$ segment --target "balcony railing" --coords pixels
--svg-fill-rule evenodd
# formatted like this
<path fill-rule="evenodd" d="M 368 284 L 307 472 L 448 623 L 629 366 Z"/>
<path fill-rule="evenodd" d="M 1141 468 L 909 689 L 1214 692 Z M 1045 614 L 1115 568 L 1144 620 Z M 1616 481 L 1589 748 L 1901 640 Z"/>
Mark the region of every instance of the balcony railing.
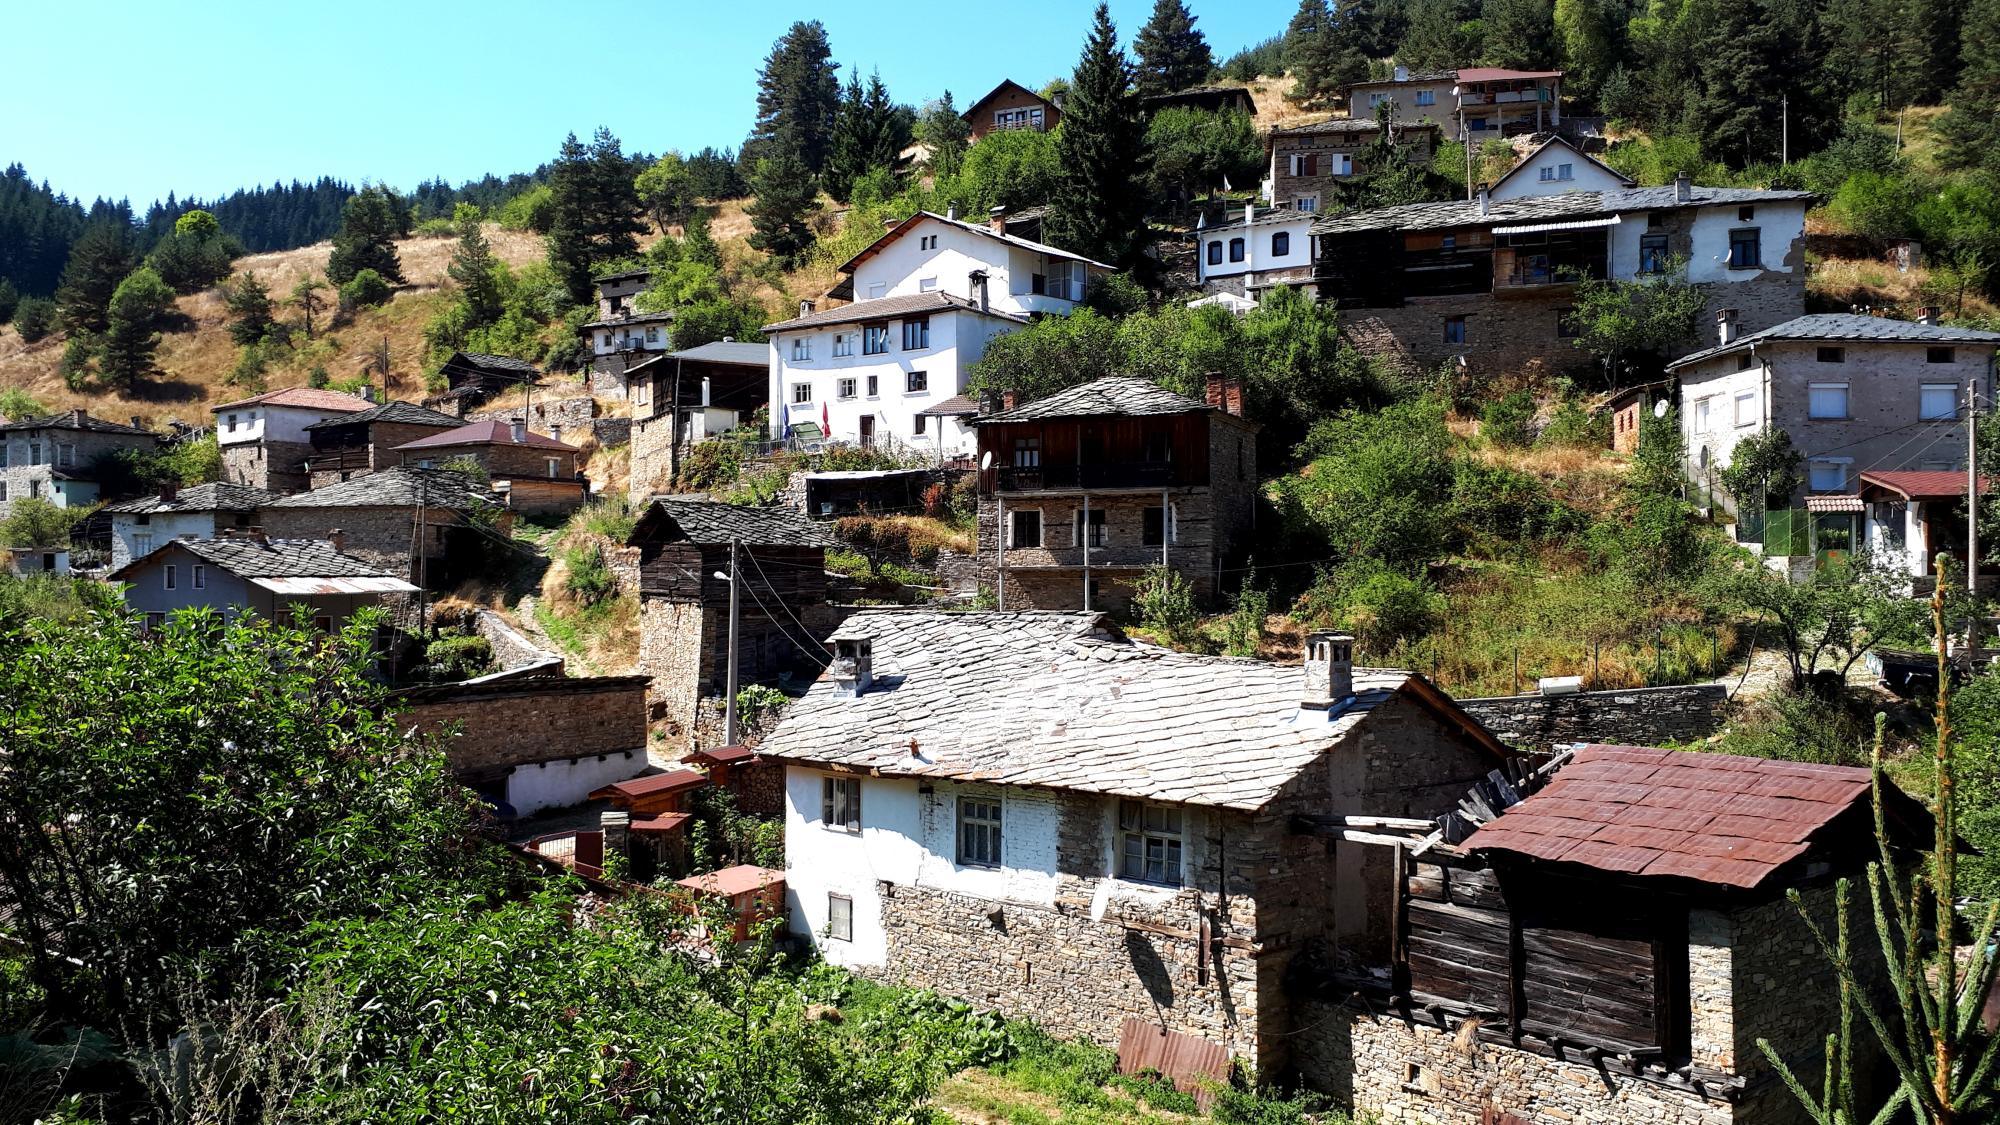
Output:
<path fill-rule="evenodd" d="M 1112 465 L 1055 465 L 1035 467 L 1004 467 L 997 471 L 997 487 L 1002 491 L 1032 491 L 1058 489 L 1098 489 L 1164 487 L 1174 484 L 1174 464 L 1162 461 Z"/>

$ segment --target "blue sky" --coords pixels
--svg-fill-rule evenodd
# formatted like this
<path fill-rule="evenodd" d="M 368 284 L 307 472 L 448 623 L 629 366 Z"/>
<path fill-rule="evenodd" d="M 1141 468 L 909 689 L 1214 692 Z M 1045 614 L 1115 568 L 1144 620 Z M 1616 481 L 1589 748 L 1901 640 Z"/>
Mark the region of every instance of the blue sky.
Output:
<path fill-rule="evenodd" d="M 1032 87 L 1073 68 L 1094 7 L 1085 0 L 1018 0 L 1001 6 L 914 0 L 822 4 L 752 1 L 542 4 L 513 0 L 472 4 L 377 0 L 95 4 L 24 0 L 8 10 L 7 111 L 0 125 L 0 163 L 18 162 L 71 197 L 129 197 L 137 207 L 169 192 L 210 198 L 241 186 L 327 174 L 408 188 L 433 175 L 451 180 L 530 169 L 552 156 L 564 134 L 609 126 L 631 152 L 738 145 L 754 116 L 754 71 L 793 20 L 819 18 L 828 29 L 837 63 L 879 70 L 897 100 L 919 103 L 949 88 L 962 106 L 1008 76 Z M 1189 0 L 1218 58 L 1284 29 L 1297 0 Z M 1111 11 L 1126 45 L 1150 13 L 1153 0 L 1112 0 Z"/>

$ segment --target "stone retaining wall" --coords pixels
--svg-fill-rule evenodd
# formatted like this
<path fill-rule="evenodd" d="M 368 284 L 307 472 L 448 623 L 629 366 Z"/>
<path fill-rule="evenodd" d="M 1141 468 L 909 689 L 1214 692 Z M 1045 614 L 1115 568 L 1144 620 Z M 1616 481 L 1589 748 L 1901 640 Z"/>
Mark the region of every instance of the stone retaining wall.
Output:
<path fill-rule="evenodd" d="M 621 753 L 647 746 L 644 676 L 569 678 L 552 676 L 521 680 L 415 688 L 400 694 L 410 708 L 401 722 L 433 731 L 455 722 L 461 731 L 447 746 L 447 762 L 456 773 L 478 775 L 513 766 L 599 754 Z"/>
<path fill-rule="evenodd" d="M 475 632 L 489 642 L 496 667 L 503 671 L 554 664 L 549 674 L 562 676 L 564 663 L 561 655 L 538 648 L 523 634 L 516 630 L 492 610 L 479 609 L 473 615 L 472 625 Z"/>
<path fill-rule="evenodd" d="M 1588 742 L 1651 746 L 1671 742 L 1689 742 L 1708 737 L 1721 728 L 1728 703 L 1727 687 L 1717 683 L 1592 692 L 1552 696 L 1530 695 L 1458 700 L 1459 705 L 1505 742 L 1521 748 L 1544 750 L 1557 743 Z"/>

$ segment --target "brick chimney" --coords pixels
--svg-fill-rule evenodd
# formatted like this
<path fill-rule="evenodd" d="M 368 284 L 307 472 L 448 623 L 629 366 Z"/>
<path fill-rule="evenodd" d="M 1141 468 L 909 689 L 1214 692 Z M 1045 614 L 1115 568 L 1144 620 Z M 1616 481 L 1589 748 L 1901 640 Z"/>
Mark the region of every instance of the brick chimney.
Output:
<path fill-rule="evenodd" d="M 1236 377 L 1229 377 L 1223 380 L 1222 393 L 1222 409 L 1230 415 L 1241 417 L 1244 411 L 1242 379 Z"/>
<path fill-rule="evenodd" d="M 1692 183 L 1690 174 L 1685 171 L 1678 171 L 1675 176 L 1674 185 L 1675 201 L 1679 203 L 1687 203 L 1692 201 Z"/>
<path fill-rule="evenodd" d="M 1206 373 L 1206 404 L 1213 408 L 1221 409 L 1225 407 L 1224 384 L 1224 378 L 1220 372 L 1211 371 Z"/>
<path fill-rule="evenodd" d="M 1018 392 L 1008 388 L 1000 393 L 1001 409 L 1006 410 L 1014 410 L 1018 404 Z"/>
<path fill-rule="evenodd" d="M 1733 308 L 1722 308 L 1716 312 L 1718 340 L 1720 345 L 1727 346 L 1734 343 L 1739 335 L 1738 329 L 1739 311 Z"/>
<path fill-rule="evenodd" d="M 989 209 L 989 224 L 992 231 L 997 234 L 1005 234 L 1007 209 L 1003 204 Z"/>
<path fill-rule="evenodd" d="M 162 480 L 159 485 L 158 490 L 159 499 L 168 502 L 174 501 L 177 497 L 179 488 L 179 482 L 171 480 Z"/>
<path fill-rule="evenodd" d="M 1354 639 L 1351 635 L 1339 632 L 1314 632 L 1305 637 L 1303 670 L 1304 682 L 1300 703 L 1301 710 L 1317 712 L 1335 712 L 1354 697 L 1352 655 Z"/>
<path fill-rule="evenodd" d="M 1917 323 L 1925 325 L 1936 325 L 1940 314 L 1939 306 L 1928 305 L 1918 308 Z"/>
<path fill-rule="evenodd" d="M 345 553 L 345 534 L 342 528 L 332 528 L 328 533 L 327 540 L 335 553 Z"/>
<path fill-rule="evenodd" d="M 832 638 L 835 648 L 835 657 L 827 669 L 835 684 L 834 699 L 853 698 L 866 693 L 872 686 L 872 636 L 864 634 L 849 634 Z"/>

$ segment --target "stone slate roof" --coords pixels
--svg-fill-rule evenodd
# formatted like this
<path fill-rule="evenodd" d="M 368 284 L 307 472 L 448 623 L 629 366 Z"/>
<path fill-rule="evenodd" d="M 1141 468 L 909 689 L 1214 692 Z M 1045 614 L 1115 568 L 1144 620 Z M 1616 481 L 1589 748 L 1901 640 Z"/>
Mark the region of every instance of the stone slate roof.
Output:
<path fill-rule="evenodd" d="M 513 435 L 511 423 L 493 420 L 462 425 L 454 429 L 417 439 L 395 447 L 397 451 L 480 445 L 516 445 L 572 453 L 579 452 L 578 448 L 558 441 L 549 436 L 526 431 L 522 440 L 517 441 Z"/>
<path fill-rule="evenodd" d="M 636 312 L 609 319 L 592 320 L 579 327 L 585 328 L 614 327 L 622 325 L 670 322 L 675 319 L 675 314 L 670 310 L 640 313 Z"/>
<path fill-rule="evenodd" d="M 257 405 L 294 407 L 352 413 L 366 410 L 373 405 L 370 401 L 342 392 L 306 387 L 295 387 L 272 391 L 212 407 L 211 413 Z"/>
<path fill-rule="evenodd" d="M 314 422 L 303 428 L 310 430 L 350 425 L 382 422 L 455 428 L 464 424 L 464 420 L 401 400 L 393 400 L 356 413 Z"/>
<path fill-rule="evenodd" d="M 189 537 L 176 539 L 112 573 L 112 578 L 123 578 L 141 570 L 150 559 L 174 548 L 181 548 L 215 566 L 246 579 L 319 578 L 363 578 L 384 579 L 393 577 L 379 567 L 355 557 L 335 551 L 328 541 L 238 538 L 206 539 Z"/>
<path fill-rule="evenodd" d="M 1147 380 L 1135 377 L 1113 376 L 1066 389 L 1017 407 L 972 419 L 976 425 L 1049 419 L 1106 416 L 1144 416 L 1180 414 L 1215 409 L 1207 404 L 1170 391 Z"/>
<path fill-rule="evenodd" d="M 1801 191 L 1693 186 L 1689 200 L 1678 201 L 1674 185 L 1624 189 L 1489 201 L 1487 213 L 1481 215 L 1478 200 L 1456 200 L 1352 211 L 1322 216 L 1312 230 L 1319 235 L 1335 235 L 1376 230 L 1418 230 L 1492 226 L 1705 206 L 1810 201 L 1813 193 Z"/>
<path fill-rule="evenodd" d="M 1669 370 L 1715 357 L 1749 349 L 1756 342 L 1796 341 L 1861 342 L 1897 342 L 1919 344 L 1942 344 L 1963 343 L 2000 345 L 2000 333 L 1851 313 L 1804 315 L 1757 332 L 1744 334 L 1728 345 L 1720 345 L 1680 357 L 1667 365 Z"/>
<path fill-rule="evenodd" d="M 180 490 L 172 500 L 153 495 L 103 507 L 102 511 L 115 514 L 156 514 L 222 511 L 231 512 L 251 512 L 280 498 L 279 494 L 255 488 L 226 483 L 210 483 Z"/>
<path fill-rule="evenodd" d="M 698 361 L 736 364 L 768 369 L 769 359 L 769 345 L 762 343 L 732 341 L 717 341 L 669 354 L 669 358 Z"/>
<path fill-rule="evenodd" d="M 480 369 L 536 376 L 540 374 L 539 369 L 532 363 L 513 357 L 481 353 L 456 352 L 452 361 L 462 360 Z"/>
<path fill-rule="evenodd" d="M 970 299 L 936 291 L 927 293 L 909 294 L 862 301 L 830 309 L 820 310 L 785 321 L 764 326 L 765 332 L 869 321 L 948 311 L 967 311 L 1017 323 L 1026 323 L 1026 318 L 992 309 L 982 313 Z"/>
<path fill-rule="evenodd" d="M 107 421 L 90 416 L 85 409 L 78 408 L 66 412 L 18 421 L 0 425 L 0 431 L 60 430 L 141 436 L 158 438 L 153 432 L 142 428 Z"/>
<path fill-rule="evenodd" d="M 1301 713 L 1302 671 L 1255 660 L 1194 655 L 1128 640 L 1099 613 L 949 612 L 862 609 L 841 626 L 841 636 L 871 636 L 873 686 L 854 699 L 834 699 L 831 679 L 816 681 L 758 747 L 759 757 L 844 766 L 894 776 L 940 777 L 1255 811 L 1268 803 L 1286 783 L 1364 727 L 1375 710 L 1399 694 L 1410 695 L 1498 757 L 1501 745 L 1445 697 L 1408 672 L 1356 668 L 1354 701 L 1341 711 Z"/>
<path fill-rule="evenodd" d="M 1372 119 L 1350 118 L 1334 118 L 1325 121 L 1293 126 L 1275 127 L 1270 130 L 1268 135 L 1273 138 L 1293 136 L 1376 133 L 1379 125 Z M 1433 125 L 1395 123 L 1392 128 L 1399 129 L 1412 127 L 1421 128 L 1437 128 Z"/>
<path fill-rule="evenodd" d="M 449 470 L 400 466 L 284 497 L 267 504 L 271 508 L 414 507 L 420 502 L 432 507 L 462 510 L 485 504 L 499 507 L 499 500 L 483 489 L 472 477 Z"/>
<path fill-rule="evenodd" d="M 705 546 L 726 545 L 734 538 L 747 547 L 772 546 L 836 548 L 842 545 L 825 527 L 791 508 L 734 505 L 713 500 L 666 497 L 654 499 L 635 524 L 627 545 L 656 541 L 686 541 Z"/>

